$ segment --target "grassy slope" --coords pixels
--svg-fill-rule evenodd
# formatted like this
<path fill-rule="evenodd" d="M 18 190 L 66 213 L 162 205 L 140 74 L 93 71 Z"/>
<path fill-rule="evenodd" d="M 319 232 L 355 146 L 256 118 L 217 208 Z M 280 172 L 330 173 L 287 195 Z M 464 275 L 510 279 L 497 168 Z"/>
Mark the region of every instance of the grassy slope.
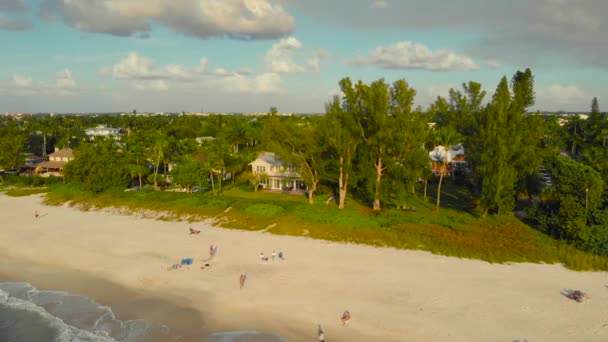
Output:
<path fill-rule="evenodd" d="M 46 196 L 48 204 L 61 204 L 69 201 L 87 207 L 126 207 L 132 210 L 145 209 L 167 212 L 162 218 L 176 220 L 188 215 L 192 221 L 208 217 L 219 218 L 218 224 L 226 228 L 253 230 L 266 229 L 273 234 L 304 235 L 319 239 L 410 249 L 426 250 L 438 254 L 485 260 L 491 262 L 531 262 L 562 263 L 570 268 L 580 270 L 608 270 L 608 258 L 587 254 L 534 230 L 513 217 L 478 217 L 468 210 L 469 200 L 464 189 L 448 185 L 442 195 L 442 209 L 436 213 L 432 196 L 427 199 L 415 196 L 409 199 L 408 206 L 416 206 L 416 211 L 385 210 L 380 213 L 373 213 L 367 208 L 349 198 L 346 209 L 339 210 L 334 201 L 328 205 L 324 204 L 325 195 L 317 197 L 315 205 L 310 206 L 304 196 L 272 193 L 256 193 L 238 188 L 227 190 L 220 196 L 162 192 L 114 192 L 95 195 L 84 192 L 72 185 L 58 185 L 52 187 Z"/>

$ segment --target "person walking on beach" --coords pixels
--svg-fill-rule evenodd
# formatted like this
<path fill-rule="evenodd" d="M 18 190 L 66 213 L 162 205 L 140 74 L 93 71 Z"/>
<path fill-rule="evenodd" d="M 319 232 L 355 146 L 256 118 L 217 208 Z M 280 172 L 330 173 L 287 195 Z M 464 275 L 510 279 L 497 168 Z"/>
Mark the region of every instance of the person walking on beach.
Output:
<path fill-rule="evenodd" d="M 244 287 L 247 276 L 246 273 L 245 274 L 241 274 L 240 277 L 239 284 L 240 282 L 240 289 L 242 289 Z"/>
<path fill-rule="evenodd" d="M 39 213 L 36 209 L 35 214 L 35 218 L 39 218 Z"/>
<path fill-rule="evenodd" d="M 273 250 L 271 256 L 271 261 L 274 261 L 276 256 L 276 254 L 275 250 Z"/>
<path fill-rule="evenodd" d="M 212 258 L 213 256 L 214 248 L 213 244 L 211 244 L 209 250 L 209 257 Z"/>
<path fill-rule="evenodd" d="M 320 325 L 318 325 L 318 341 L 321 342 L 325 342 L 324 332 L 323 331 Z"/>

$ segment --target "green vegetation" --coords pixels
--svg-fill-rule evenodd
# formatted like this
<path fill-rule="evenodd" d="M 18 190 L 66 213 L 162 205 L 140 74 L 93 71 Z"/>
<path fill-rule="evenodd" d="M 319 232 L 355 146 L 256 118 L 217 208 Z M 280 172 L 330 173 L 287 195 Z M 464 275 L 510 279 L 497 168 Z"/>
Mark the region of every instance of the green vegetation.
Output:
<path fill-rule="evenodd" d="M 48 188 L 10 188 L 5 191 L 6 196 L 7 195 L 13 197 L 21 197 L 44 193 L 48 192 Z"/>
<path fill-rule="evenodd" d="M 470 201 L 469 195 L 453 184 L 448 183 L 443 186 L 442 195 L 445 208 L 440 212 L 435 211 L 434 198 L 430 197 L 426 200 L 414 195 L 410 202 L 417 210 L 411 211 L 393 209 L 376 212 L 349 199 L 350 205 L 345 209 L 339 209 L 334 201 L 327 206 L 320 195 L 313 205 L 309 205 L 306 197 L 302 195 L 259 193 L 236 187 L 228 189 L 220 197 L 209 194 L 193 194 L 150 191 L 134 192 L 106 192 L 94 195 L 73 184 L 52 186 L 47 196 L 47 203 L 57 205 L 69 202 L 84 209 L 113 207 L 134 210 L 152 210 L 160 212 L 157 218 L 165 220 L 197 220 L 213 216 L 222 227 L 235 229 L 256 230 L 268 229 L 269 233 L 285 235 L 306 236 L 311 238 L 405 249 L 423 250 L 437 254 L 467 258 L 479 259 L 494 263 L 516 262 L 559 263 L 576 270 L 608 270 L 608 258 L 589 254 L 547 236 L 529 227 L 512 217 L 504 216 L 481 217 L 472 212 L 462 210 L 462 204 Z"/>
<path fill-rule="evenodd" d="M 52 184 L 58 180 L 35 177 L 3 176 L 0 186 L 33 186 L 52 185 L 47 196 L 49 203 L 73 202 L 83 207 L 119 207 L 159 211 L 165 220 L 216 217 L 224 227 L 253 230 L 267 229 L 276 234 L 306 235 L 315 238 L 431 251 L 435 253 L 500 262 L 512 261 L 561 262 L 574 269 L 604 269 L 608 252 L 608 120 L 594 97 L 587 121 L 578 116 L 562 117 L 528 113 L 535 101 L 534 76 L 529 69 L 501 79 L 490 99 L 480 83 L 469 82 L 439 98 L 427 109 L 414 107 L 416 92 L 404 79 L 389 83 L 381 79 L 369 83 L 343 78 L 339 83 L 342 94 L 326 104 L 326 115 L 279 116 L 273 106 L 266 116 L 213 115 L 206 117 L 185 115 L 149 116 L 124 115 L 64 116 L 36 116 L 22 120 L 0 117 L 0 169 L 14 173 L 24 169 L 25 151 L 44 155 L 59 147 L 73 147 L 76 159 L 65 166 L 63 184 Z M 100 124 L 122 128 L 122 140 L 87 139 L 82 129 Z M 270 184 L 290 188 L 299 174 L 307 194 L 289 195 L 256 192 Z M 429 151 L 442 151 L 437 147 L 463 146 L 467 160 L 455 168 L 447 150 L 429 161 Z M 284 161 L 253 170 L 249 164 L 262 151 L 274 152 Z M 281 178 L 272 178 L 271 172 L 282 172 Z M 187 193 L 170 192 L 179 188 Z M 337 201 L 325 203 L 331 196 Z"/>

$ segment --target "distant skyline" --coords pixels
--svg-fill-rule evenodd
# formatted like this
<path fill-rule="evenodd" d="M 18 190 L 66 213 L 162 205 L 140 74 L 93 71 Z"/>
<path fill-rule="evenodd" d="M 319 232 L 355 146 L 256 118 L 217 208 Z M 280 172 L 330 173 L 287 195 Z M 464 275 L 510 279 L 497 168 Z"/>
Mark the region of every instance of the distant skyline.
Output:
<path fill-rule="evenodd" d="M 535 109 L 550 111 L 588 111 L 593 97 L 597 97 L 603 112 L 608 108 L 608 25 L 601 18 L 608 10 L 608 0 L 425 0 L 11 0 L 0 0 L 0 38 L 4 50 L 0 57 L 0 112 L 129 112 L 135 109 L 139 112 L 265 112 L 273 105 L 281 112 L 324 112 L 324 104 L 339 92 L 338 81 L 344 77 L 370 82 L 381 77 L 390 82 L 403 78 L 418 91 L 415 103 L 426 108 L 439 95 L 446 97 L 450 88 L 460 89 L 462 83 L 472 80 L 482 83 L 490 98 L 501 77 L 529 67 L 534 71 L 537 99 Z"/>

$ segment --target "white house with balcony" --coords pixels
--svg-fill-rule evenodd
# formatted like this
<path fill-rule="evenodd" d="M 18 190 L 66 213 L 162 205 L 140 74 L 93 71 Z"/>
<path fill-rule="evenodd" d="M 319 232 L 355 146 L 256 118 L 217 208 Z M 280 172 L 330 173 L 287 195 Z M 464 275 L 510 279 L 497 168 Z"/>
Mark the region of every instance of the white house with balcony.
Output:
<path fill-rule="evenodd" d="M 120 129 L 118 128 L 107 127 L 107 126 L 102 124 L 97 126 L 98 127 L 89 128 L 85 130 L 85 134 L 92 140 L 96 137 L 110 138 L 120 140 L 121 134 Z"/>
<path fill-rule="evenodd" d="M 295 191 L 302 190 L 306 190 L 306 186 L 301 176 L 298 172 L 298 166 L 293 164 L 289 164 L 285 162 L 277 155 L 271 152 L 262 152 L 254 161 L 249 164 L 252 168 L 252 173 L 256 175 L 263 175 L 266 177 L 260 177 L 260 185 L 269 190 Z"/>

